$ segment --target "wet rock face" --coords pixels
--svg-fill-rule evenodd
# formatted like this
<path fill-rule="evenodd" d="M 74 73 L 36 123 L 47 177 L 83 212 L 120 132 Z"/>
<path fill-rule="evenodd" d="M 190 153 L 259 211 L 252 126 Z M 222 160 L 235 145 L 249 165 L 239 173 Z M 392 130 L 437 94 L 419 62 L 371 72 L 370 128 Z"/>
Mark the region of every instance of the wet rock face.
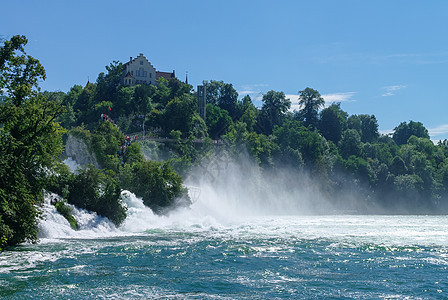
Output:
<path fill-rule="evenodd" d="M 90 153 L 87 147 L 86 143 L 70 134 L 68 137 L 65 150 L 67 156 L 70 157 L 78 163 L 79 165 L 86 166 L 89 164 L 93 164 L 96 168 L 100 168 L 94 153 Z"/>

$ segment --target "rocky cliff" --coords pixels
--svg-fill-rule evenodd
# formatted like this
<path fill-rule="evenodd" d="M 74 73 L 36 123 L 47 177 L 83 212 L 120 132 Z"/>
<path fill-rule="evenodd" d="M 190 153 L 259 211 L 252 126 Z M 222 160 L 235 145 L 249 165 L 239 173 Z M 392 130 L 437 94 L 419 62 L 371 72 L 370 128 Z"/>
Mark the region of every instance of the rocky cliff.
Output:
<path fill-rule="evenodd" d="M 69 135 L 66 144 L 65 152 L 68 157 L 70 157 L 78 163 L 79 165 L 86 166 L 89 164 L 93 164 L 96 168 L 101 169 L 97 161 L 95 154 L 90 152 L 85 142 L 69 133 Z"/>

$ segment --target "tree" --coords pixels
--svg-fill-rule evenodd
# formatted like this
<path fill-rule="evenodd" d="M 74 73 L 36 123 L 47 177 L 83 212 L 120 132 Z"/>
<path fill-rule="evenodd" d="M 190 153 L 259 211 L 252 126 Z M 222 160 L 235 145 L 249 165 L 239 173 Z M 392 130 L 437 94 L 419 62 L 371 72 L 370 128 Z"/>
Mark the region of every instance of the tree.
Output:
<path fill-rule="evenodd" d="M 222 81 L 212 81 L 207 84 L 207 97 L 206 101 L 228 111 L 231 118 L 235 120 L 240 117 L 238 114 L 238 94 L 234 88 L 232 84 L 225 83 Z"/>
<path fill-rule="evenodd" d="M 113 172 L 109 171 L 104 171 L 96 169 L 90 164 L 86 169 L 82 170 L 78 175 L 73 175 L 73 178 L 70 182 L 68 200 L 68 202 L 78 207 L 97 212 L 101 216 L 109 218 L 116 226 L 120 225 L 126 217 L 126 208 L 121 202 L 121 189 L 119 184 L 115 178 Z"/>
<path fill-rule="evenodd" d="M 143 132 L 143 135 L 145 135 L 145 129 L 147 118 L 150 113 L 155 107 L 155 106 L 151 97 L 154 95 L 156 89 L 154 85 L 137 85 L 134 90 L 133 102 L 131 103 L 133 107 L 133 112 L 137 119 L 136 123 L 134 118 L 134 123 L 139 127 L 137 128 L 132 128 L 139 132 L 141 123 L 141 128 Z"/>
<path fill-rule="evenodd" d="M 93 150 L 99 163 L 102 168 L 110 169 L 117 172 L 120 164 L 117 154 L 120 148 L 120 146 L 124 140 L 124 136 L 120 132 L 111 122 L 104 121 L 100 121 L 100 122 L 94 131 L 91 136 L 91 147 Z"/>
<path fill-rule="evenodd" d="M 102 71 L 98 76 L 96 83 L 97 87 L 97 91 L 94 98 L 94 102 L 96 103 L 104 101 L 109 101 L 118 106 L 120 104 L 117 95 L 119 88 L 124 68 L 122 63 L 118 61 L 114 61 L 105 67 L 107 71 L 106 76 Z M 114 117 L 118 117 L 117 112 L 113 111 L 112 114 Z"/>
<path fill-rule="evenodd" d="M 342 132 L 345 128 L 347 120 L 347 113 L 340 108 L 340 103 L 333 103 L 328 107 L 322 110 L 320 120 L 319 126 L 319 130 L 324 137 L 328 140 L 330 140 L 336 144 L 338 143 L 342 136 Z"/>
<path fill-rule="evenodd" d="M 206 120 L 208 131 L 209 137 L 215 140 L 221 138 L 221 135 L 225 134 L 228 128 L 233 124 L 232 119 L 229 115 L 227 111 L 219 107 L 212 104 L 207 104 L 206 109 L 207 109 Z"/>
<path fill-rule="evenodd" d="M 325 102 L 317 90 L 307 87 L 305 90 L 299 91 L 299 104 L 301 107 L 301 112 L 307 127 L 310 126 L 313 128 L 317 128 L 318 124 L 318 110 L 324 106 Z"/>
<path fill-rule="evenodd" d="M 303 126 L 299 121 L 287 119 L 281 126 L 275 128 L 273 134 L 276 138 L 281 150 L 290 148 L 294 150 L 299 150 L 304 161 L 307 166 L 312 167 L 316 165 L 322 160 L 324 147 L 324 140 L 319 133 Z M 286 151 L 290 152 L 292 151 L 288 150 Z"/>
<path fill-rule="evenodd" d="M 374 115 L 360 114 L 359 117 L 361 121 L 361 141 L 365 143 L 366 142 L 371 142 L 375 141 L 378 137 L 379 136 L 378 127 L 378 123 L 376 118 Z"/>
<path fill-rule="evenodd" d="M 291 101 L 287 98 L 283 92 L 278 92 L 271 90 L 264 95 L 262 100 L 263 104 L 261 110 L 260 116 L 261 120 L 262 132 L 263 133 L 268 135 L 272 133 L 274 126 L 280 125 L 283 119 L 284 114 L 288 111 L 291 106 Z"/>
<path fill-rule="evenodd" d="M 151 208 L 153 210 L 158 213 L 163 213 L 165 208 L 175 205 L 177 201 L 183 201 L 185 205 L 191 203 L 189 198 L 187 189 L 182 186 L 182 178 L 174 172 L 168 161 L 161 164 L 161 162 L 144 161 L 133 164 L 131 171 L 133 180 L 129 183 L 130 187 L 124 187 L 129 189 L 139 197 L 142 197 L 144 204 Z"/>
<path fill-rule="evenodd" d="M 83 123 L 88 124 L 96 121 L 99 117 L 94 115 L 90 109 L 94 103 L 94 98 L 96 91 L 96 85 L 88 82 L 79 96 L 73 108 L 77 119 L 76 125 L 80 125 Z"/>
<path fill-rule="evenodd" d="M 362 122 L 359 116 L 357 115 L 351 115 L 347 120 L 347 129 L 353 129 L 357 131 L 360 136 L 362 135 Z"/>
<path fill-rule="evenodd" d="M 246 124 L 246 128 L 249 132 L 253 130 L 257 120 L 258 111 L 254 104 L 253 103 L 249 95 L 246 95 L 242 100 L 240 104 L 239 105 L 239 110 L 242 114 L 239 120 L 240 122 L 244 122 Z"/>
<path fill-rule="evenodd" d="M 393 159 L 392 163 L 389 168 L 389 171 L 393 174 L 397 176 L 400 175 L 404 175 L 407 173 L 407 169 L 406 165 L 404 161 L 401 157 L 397 156 Z"/>
<path fill-rule="evenodd" d="M 181 98 L 175 98 L 168 103 L 162 113 L 159 119 L 159 123 L 164 131 L 166 136 L 173 130 L 177 130 L 182 131 L 183 137 L 187 137 L 189 132 L 193 129 L 194 123 L 194 117 L 197 105 L 196 100 L 192 95 L 188 94 L 184 94 Z"/>
<path fill-rule="evenodd" d="M 339 143 L 339 152 L 343 158 L 347 159 L 349 156 L 353 155 L 358 156 L 360 155 L 361 147 L 361 139 L 359 134 L 356 130 L 352 129 L 348 129 L 343 133 L 342 138 Z"/>
<path fill-rule="evenodd" d="M 45 70 L 38 60 L 26 54 L 24 50 L 27 40 L 24 36 L 14 36 L 0 47 L 0 89 L 3 93 L 4 100 L 0 105 L 0 249 L 8 245 L 13 245 L 26 241 L 36 242 L 37 238 L 39 207 L 43 202 L 43 186 L 48 175 L 55 169 L 62 151 L 62 135 L 65 131 L 55 121 L 64 110 L 62 103 L 50 100 L 40 93 L 37 85 L 39 80 L 45 79 Z"/>
<path fill-rule="evenodd" d="M 417 137 L 420 137 L 429 139 L 429 136 L 428 131 L 423 125 L 421 122 L 417 122 L 411 121 L 409 123 L 403 122 L 399 124 L 396 128 L 394 128 L 393 138 L 397 145 L 401 145 L 406 144 L 409 138 L 413 135 Z"/>
<path fill-rule="evenodd" d="M 185 94 L 189 94 L 192 90 L 192 86 L 188 84 L 182 83 L 179 79 L 175 78 L 171 78 L 168 82 L 167 86 L 170 90 L 170 99 L 174 99 L 176 97 L 180 97 Z"/>

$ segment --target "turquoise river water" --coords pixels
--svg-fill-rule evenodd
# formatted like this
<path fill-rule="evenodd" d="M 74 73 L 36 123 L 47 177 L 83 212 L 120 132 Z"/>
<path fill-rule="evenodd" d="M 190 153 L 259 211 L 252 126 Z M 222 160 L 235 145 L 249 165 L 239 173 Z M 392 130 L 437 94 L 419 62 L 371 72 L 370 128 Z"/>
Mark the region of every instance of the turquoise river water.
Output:
<path fill-rule="evenodd" d="M 131 194 L 127 194 L 128 218 L 118 230 L 106 220 L 91 213 L 73 208 L 82 229 L 74 232 L 48 202 L 44 208 L 46 218 L 40 223 L 40 242 L 36 244 L 23 244 L 0 254 L 0 298 L 5 299 L 240 299 L 323 299 L 327 298 L 350 299 L 440 299 L 448 298 L 448 216 L 371 216 L 349 215 L 307 216 L 291 215 L 238 217 L 228 218 L 204 214 L 206 205 L 195 203 L 191 209 L 178 212 L 168 217 L 157 217 Z"/>

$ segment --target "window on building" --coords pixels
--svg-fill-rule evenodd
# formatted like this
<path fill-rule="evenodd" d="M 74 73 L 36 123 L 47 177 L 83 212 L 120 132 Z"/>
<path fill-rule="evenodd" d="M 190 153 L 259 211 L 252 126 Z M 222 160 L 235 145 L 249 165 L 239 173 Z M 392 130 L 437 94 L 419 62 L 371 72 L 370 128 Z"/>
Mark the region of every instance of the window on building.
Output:
<path fill-rule="evenodd" d="M 139 68 L 139 70 L 137 72 L 137 76 L 144 77 L 146 77 L 145 73 L 146 73 L 143 68 Z"/>
<path fill-rule="evenodd" d="M 152 78 L 152 73 L 149 73 L 149 77 Z"/>
<path fill-rule="evenodd" d="M 143 61 L 140 61 L 140 65 L 143 65 Z"/>

